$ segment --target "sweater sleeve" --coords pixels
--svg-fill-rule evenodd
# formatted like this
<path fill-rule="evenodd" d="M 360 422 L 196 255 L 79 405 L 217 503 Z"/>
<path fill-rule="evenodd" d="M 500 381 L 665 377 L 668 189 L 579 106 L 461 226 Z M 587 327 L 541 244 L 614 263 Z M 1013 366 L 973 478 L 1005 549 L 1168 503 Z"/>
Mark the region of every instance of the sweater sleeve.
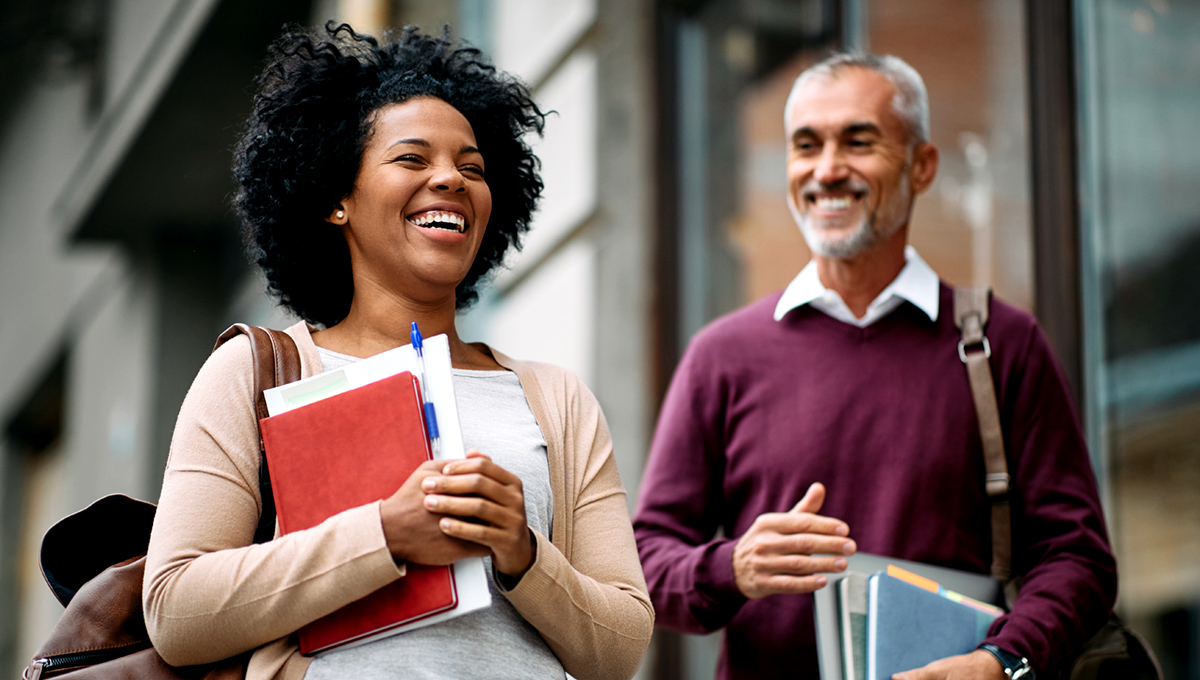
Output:
<path fill-rule="evenodd" d="M 690 345 L 675 373 L 661 409 L 634 522 L 639 551 L 660 626 L 685 633 L 702 634 L 723 628 L 747 601 L 735 584 L 733 561 L 734 538 L 714 538 L 721 523 L 724 501 L 723 485 L 724 459 L 722 427 L 724 420 L 724 402 L 720 378 L 711 371 L 719 362 L 706 359 L 702 335 Z"/>
<path fill-rule="evenodd" d="M 248 341 L 240 336 L 220 347 L 203 366 L 184 401 L 175 430 L 147 558 L 143 596 L 146 625 L 156 649 L 172 666 L 213 662 L 287 636 L 304 625 L 401 577 L 404 571 L 392 560 L 383 534 L 378 502 L 345 511 L 308 530 L 295 532 L 263 544 L 252 544 L 261 506 L 258 489 L 259 445 L 253 406 L 253 371 Z"/>
<path fill-rule="evenodd" d="M 613 454 L 609 430 L 595 397 L 572 375 L 564 373 L 551 379 L 560 384 L 546 387 L 557 392 L 557 398 L 549 399 L 558 413 L 558 431 L 546 434 L 560 442 L 562 455 L 570 459 L 566 496 L 573 522 L 566 533 L 570 557 L 549 540 L 538 534 L 536 561 L 515 588 L 505 594 L 520 614 L 541 633 L 568 673 L 582 680 L 605 678 L 630 678 L 635 674 L 648 647 L 654 624 L 654 615 L 638 560 L 623 489 Z"/>
<path fill-rule="evenodd" d="M 1011 613 L 994 623 L 987 642 L 1028 657 L 1040 676 L 1055 670 L 1105 624 L 1116 598 L 1117 576 L 1115 560 L 1110 549 L 1096 485 L 1076 413 L 1072 406 L 1064 377 L 1040 329 L 1031 322 L 1024 349 L 1007 372 L 999 397 L 1010 418 L 1006 428 L 1012 484 L 1013 570 L 1024 579 Z"/>

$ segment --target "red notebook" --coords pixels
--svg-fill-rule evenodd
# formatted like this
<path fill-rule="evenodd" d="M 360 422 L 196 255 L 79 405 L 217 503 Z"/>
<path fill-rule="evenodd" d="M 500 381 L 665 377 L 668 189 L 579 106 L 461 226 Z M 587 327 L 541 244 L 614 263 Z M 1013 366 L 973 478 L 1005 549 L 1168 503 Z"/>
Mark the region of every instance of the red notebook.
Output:
<path fill-rule="evenodd" d="M 334 514 L 391 496 L 418 466 L 431 458 L 416 378 L 408 371 L 262 420 L 262 432 L 281 533 L 285 534 L 313 527 Z M 395 628 L 453 608 L 458 603 L 451 567 L 408 564 L 406 576 L 300 629 L 299 644 L 302 653 L 308 655 L 382 635 Z"/>

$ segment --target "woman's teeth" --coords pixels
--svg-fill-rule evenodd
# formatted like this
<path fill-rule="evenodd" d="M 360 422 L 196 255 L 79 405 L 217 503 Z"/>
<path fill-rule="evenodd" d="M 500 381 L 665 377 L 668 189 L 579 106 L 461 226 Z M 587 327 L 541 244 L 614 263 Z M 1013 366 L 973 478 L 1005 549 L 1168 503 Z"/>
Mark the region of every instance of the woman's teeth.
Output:
<path fill-rule="evenodd" d="M 454 212 L 434 210 L 421 213 L 410 217 L 409 221 L 419 227 L 424 227 L 440 229 L 461 233 L 465 231 L 466 225 L 464 216 Z"/>

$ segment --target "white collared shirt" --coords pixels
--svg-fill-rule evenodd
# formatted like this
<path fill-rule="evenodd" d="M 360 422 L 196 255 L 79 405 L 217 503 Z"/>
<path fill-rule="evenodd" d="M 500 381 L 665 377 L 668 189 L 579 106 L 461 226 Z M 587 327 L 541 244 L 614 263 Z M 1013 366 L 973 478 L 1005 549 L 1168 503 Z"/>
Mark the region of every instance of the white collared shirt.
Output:
<path fill-rule="evenodd" d="M 883 318 L 907 300 L 923 311 L 933 321 L 937 321 L 939 310 L 939 278 L 911 245 L 905 248 L 906 264 L 897 276 L 869 305 L 863 317 L 859 318 L 854 315 L 837 292 L 826 288 L 820 282 L 815 261 L 810 261 L 786 288 L 775 309 L 774 318 L 779 322 L 789 311 L 806 304 L 840 321 L 864 328 Z"/>

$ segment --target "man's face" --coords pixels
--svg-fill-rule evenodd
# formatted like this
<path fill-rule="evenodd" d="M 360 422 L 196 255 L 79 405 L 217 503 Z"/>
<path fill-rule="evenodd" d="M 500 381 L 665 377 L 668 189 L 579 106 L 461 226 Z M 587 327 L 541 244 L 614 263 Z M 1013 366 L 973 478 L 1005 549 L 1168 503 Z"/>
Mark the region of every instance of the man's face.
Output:
<path fill-rule="evenodd" d="M 893 109 L 894 86 L 883 76 L 868 69 L 850 67 L 829 78 L 817 78 L 803 85 L 789 113 L 787 132 L 789 137 L 788 168 L 789 206 L 812 252 L 831 258 L 853 258 L 891 237 L 907 223 L 915 190 L 924 190 L 933 177 L 911 176 L 913 156 L 922 156 L 926 143 L 910 153 L 906 128 Z"/>

